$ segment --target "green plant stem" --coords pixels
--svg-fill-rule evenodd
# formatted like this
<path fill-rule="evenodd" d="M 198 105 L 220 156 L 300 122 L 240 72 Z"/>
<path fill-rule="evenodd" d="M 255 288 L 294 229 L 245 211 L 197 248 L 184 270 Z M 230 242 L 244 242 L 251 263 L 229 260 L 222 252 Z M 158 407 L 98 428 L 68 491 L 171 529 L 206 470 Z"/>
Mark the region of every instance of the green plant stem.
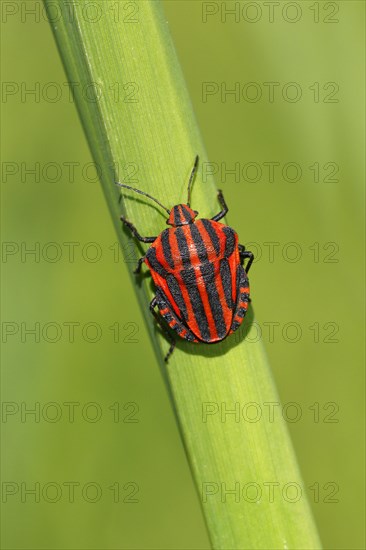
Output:
<path fill-rule="evenodd" d="M 84 16 L 85 1 L 64 4 L 58 0 L 60 19 L 55 20 L 55 0 L 45 2 L 50 20 L 94 159 L 101 169 L 101 182 L 121 246 L 126 247 L 128 236 L 122 229 L 119 216 L 124 211 L 144 235 L 155 235 L 166 227 L 160 209 L 147 200 L 122 192 L 114 185 L 115 178 L 126 180 L 126 174 L 138 166 L 138 183 L 132 183 L 171 206 L 185 199 L 187 180 L 195 154 L 199 152 L 202 163 L 207 160 L 185 85 L 160 4 L 147 1 L 129 4 L 137 7 L 136 13 L 120 11 L 117 15 L 110 7 L 116 3 L 99 2 L 102 15 L 94 24 Z M 245 409 L 250 418 L 279 402 L 261 342 L 251 343 L 234 336 L 215 346 L 196 345 L 180 342 L 165 371 L 212 542 L 214 548 L 237 549 L 319 548 L 320 544 L 285 424 L 276 416 L 272 423 L 269 414 L 255 422 L 242 417 L 243 406 L 252 402 L 252 408 Z M 210 217 L 219 210 L 215 185 L 211 178 L 203 184 L 199 172 L 194 185 L 193 206 L 205 217 Z M 161 366 L 168 344 L 153 324 L 147 305 L 153 296 L 150 282 L 145 278 L 140 286 L 134 279 L 133 284 L 146 315 L 148 326 Z M 246 321 L 248 327 L 253 317 L 251 311 Z"/>

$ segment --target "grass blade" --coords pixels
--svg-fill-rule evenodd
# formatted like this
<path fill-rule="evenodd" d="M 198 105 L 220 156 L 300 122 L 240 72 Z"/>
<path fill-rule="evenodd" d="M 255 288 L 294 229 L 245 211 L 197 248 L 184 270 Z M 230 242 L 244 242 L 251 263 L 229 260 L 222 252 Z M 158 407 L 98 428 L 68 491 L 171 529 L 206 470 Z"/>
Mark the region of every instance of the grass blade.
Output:
<path fill-rule="evenodd" d="M 187 180 L 195 154 L 199 152 L 202 162 L 207 160 L 185 85 L 159 1 L 129 3 L 117 14 L 112 9 L 113 2 L 99 2 L 101 16 L 93 22 L 84 16 L 87 2 L 57 3 L 62 19 L 55 18 L 55 0 L 44 0 L 50 20 L 95 161 L 100 167 L 103 188 L 122 248 L 128 243 L 128 237 L 118 219 L 122 211 L 135 222 L 142 235 L 157 235 L 165 226 L 163 213 L 148 200 L 123 192 L 124 201 L 114 183 L 117 179 L 141 188 L 170 206 L 185 199 Z M 153 292 L 149 278 L 144 277 L 142 284 L 132 281 L 146 315 L 151 336 L 171 393 L 186 449 L 202 504 L 213 547 L 226 549 L 269 548 L 319 549 L 320 544 L 290 441 L 284 422 L 255 418 L 259 410 L 279 402 L 261 342 L 249 343 L 247 339 L 232 337 L 215 346 L 197 346 L 181 342 L 166 368 L 161 361 L 167 350 L 167 342 L 154 327 L 148 309 Z M 192 205 L 205 218 L 219 211 L 213 179 L 203 182 L 199 171 L 193 188 Z M 138 183 L 127 181 L 125 176 L 138 166 Z M 253 320 L 252 309 L 246 321 L 247 328 Z"/>

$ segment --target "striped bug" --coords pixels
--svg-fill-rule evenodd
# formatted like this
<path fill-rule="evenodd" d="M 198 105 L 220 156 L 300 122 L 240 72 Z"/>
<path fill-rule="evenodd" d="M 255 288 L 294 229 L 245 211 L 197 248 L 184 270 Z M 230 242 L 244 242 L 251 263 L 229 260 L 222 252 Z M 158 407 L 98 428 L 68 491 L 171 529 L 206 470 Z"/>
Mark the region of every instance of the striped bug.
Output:
<path fill-rule="evenodd" d="M 121 219 L 123 223 L 139 241 L 151 244 L 144 256 L 139 259 L 134 274 L 139 274 L 143 263 L 149 268 L 156 288 L 156 293 L 150 304 L 150 310 L 170 343 L 170 347 L 165 358 L 166 362 L 175 348 L 175 339 L 162 320 L 181 337 L 191 342 L 212 344 L 221 341 L 239 328 L 247 311 L 249 299 L 249 283 L 247 275 L 254 258 L 253 253 L 245 250 L 244 246 L 238 243 L 238 234 L 230 227 L 218 222 L 226 215 L 228 209 L 221 190 L 218 191 L 218 198 L 221 208 L 220 212 L 210 219 L 196 219 L 198 212 L 190 208 L 191 190 L 199 159 L 197 154 L 189 179 L 187 203 L 175 205 L 170 210 L 152 196 L 140 190 L 118 182 L 117 185 L 145 196 L 152 200 L 165 210 L 169 216 L 166 223 L 172 227 L 163 230 L 158 236 L 148 237 L 141 236 L 135 226 L 122 215 Z M 248 261 L 244 269 L 244 260 Z"/>

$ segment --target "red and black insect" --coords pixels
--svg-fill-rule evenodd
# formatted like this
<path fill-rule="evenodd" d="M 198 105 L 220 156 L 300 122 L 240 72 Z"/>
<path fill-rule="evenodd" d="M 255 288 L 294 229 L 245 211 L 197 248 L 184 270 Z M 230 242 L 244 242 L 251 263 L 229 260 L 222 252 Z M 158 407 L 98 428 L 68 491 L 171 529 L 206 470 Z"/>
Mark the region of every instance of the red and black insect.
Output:
<path fill-rule="evenodd" d="M 172 227 L 163 230 L 158 236 L 148 237 L 141 236 L 134 225 L 122 215 L 121 220 L 139 241 L 151 244 L 145 255 L 139 259 L 135 274 L 140 273 L 143 262 L 148 266 L 156 287 L 156 294 L 150 304 L 150 310 L 170 342 L 170 348 L 165 358 L 166 362 L 175 348 L 175 339 L 164 324 L 162 319 L 182 338 L 192 342 L 212 344 L 221 341 L 239 328 L 247 311 L 249 299 L 249 284 L 247 275 L 254 258 L 253 253 L 245 250 L 244 246 L 238 243 L 238 234 L 230 227 L 218 222 L 227 214 L 228 210 L 221 189 L 217 194 L 222 210 L 211 219 L 196 219 L 198 212 L 190 208 L 191 187 L 198 164 L 197 155 L 189 179 L 187 203 L 175 205 L 170 210 L 153 197 L 142 191 L 120 183 L 118 185 L 146 196 L 154 201 L 167 211 L 169 217 L 166 223 Z M 245 267 L 243 262 L 248 261 Z"/>

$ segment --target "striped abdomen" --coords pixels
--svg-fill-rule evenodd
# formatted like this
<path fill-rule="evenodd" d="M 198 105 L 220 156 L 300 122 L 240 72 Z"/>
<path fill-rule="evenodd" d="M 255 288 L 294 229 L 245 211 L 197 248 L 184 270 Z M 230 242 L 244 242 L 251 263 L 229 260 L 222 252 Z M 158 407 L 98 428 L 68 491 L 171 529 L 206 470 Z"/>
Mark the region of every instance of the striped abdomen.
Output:
<path fill-rule="evenodd" d="M 150 267 L 155 284 L 165 295 L 178 317 L 187 325 L 197 338 L 205 342 L 215 342 L 223 339 L 230 331 L 237 300 L 237 269 L 239 258 L 237 234 L 228 226 L 209 220 L 201 219 L 195 223 L 163 231 L 148 251 L 146 263 Z"/>

